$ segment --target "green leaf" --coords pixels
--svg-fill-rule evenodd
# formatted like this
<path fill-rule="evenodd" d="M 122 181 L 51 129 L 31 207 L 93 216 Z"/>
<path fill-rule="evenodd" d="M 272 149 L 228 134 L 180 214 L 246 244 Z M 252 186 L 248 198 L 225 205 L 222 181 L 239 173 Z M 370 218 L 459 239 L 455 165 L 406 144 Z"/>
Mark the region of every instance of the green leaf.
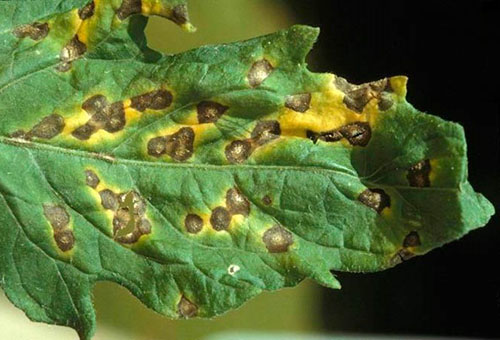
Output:
<path fill-rule="evenodd" d="M 82 339 L 90 339 L 94 331 L 95 317 L 90 293 L 97 280 L 109 280 L 123 285 L 150 308 L 171 318 L 210 317 L 233 309 L 264 290 L 275 290 L 311 278 L 332 289 L 341 287 L 330 271 L 368 272 L 382 270 L 458 238 L 487 223 L 494 210 L 491 204 L 468 185 L 465 137 L 460 125 L 419 112 L 406 102 L 406 78 L 398 76 L 356 86 L 335 75 L 308 72 L 304 59 L 318 36 L 318 29 L 302 26 L 244 42 L 204 47 L 177 55 L 162 55 L 148 49 L 143 32 L 147 19 L 139 13 L 163 15 L 191 31 L 183 0 L 123 0 L 13 1 L 0 2 L 0 256 L 1 285 L 9 299 L 33 320 L 75 327 Z"/>

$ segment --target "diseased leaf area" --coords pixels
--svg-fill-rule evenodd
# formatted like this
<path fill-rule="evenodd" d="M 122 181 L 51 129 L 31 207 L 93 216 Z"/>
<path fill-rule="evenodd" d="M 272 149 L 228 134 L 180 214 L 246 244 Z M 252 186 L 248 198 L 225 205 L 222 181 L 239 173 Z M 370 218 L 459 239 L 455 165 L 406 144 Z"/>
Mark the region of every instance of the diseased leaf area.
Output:
<path fill-rule="evenodd" d="M 488 222 L 494 207 L 468 185 L 465 138 L 460 126 L 420 112 L 405 101 L 406 77 L 396 76 L 356 86 L 335 75 L 308 72 L 304 59 L 318 36 L 318 29 L 301 26 L 244 42 L 201 48 L 177 55 L 162 55 L 147 48 L 143 31 L 148 15 L 162 15 L 191 31 L 184 0 L 41 0 L 0 2 L 0 282 L 8 298 L 33 320 L 75 327 L 83 340 L 93 337 L 95 318 L 90 292 L 97 280 L 111 280 L 126 287 L 147 306 L 171 318 L 210 317 L 233 309 L 264 290 L 275 290 L 311 278 L 332 289 L 341 287 L 330 271 L 366 272 L 382 270 L 458 238 Z"/>

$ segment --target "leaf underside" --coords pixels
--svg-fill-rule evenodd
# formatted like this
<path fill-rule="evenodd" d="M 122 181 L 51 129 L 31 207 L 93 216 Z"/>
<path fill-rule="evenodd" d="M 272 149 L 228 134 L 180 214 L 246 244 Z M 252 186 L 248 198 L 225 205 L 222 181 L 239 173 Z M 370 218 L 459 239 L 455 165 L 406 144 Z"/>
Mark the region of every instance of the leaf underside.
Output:
<path fill-rule="evenodd" d="M 177 55 L 163 55 L 148 49 L 143 32 L 149 14 L 165 16 L 189 31 L 194 29 L 188 21 L 185 0 L 68 0 L 10 1 L 0 2 L 0 284 L 10 300 L 33 320 L 74 327 L 82 339 L 91 339 L 96 324 L 90 293 L 97 280 L 109 280 L 125 286 L 148 307 L 171 318 L 211 317 L 235 308 L 264 290 L 275 290 L 311 278 L 332 289 L 341 287 L 330 271 L 368 272 L 382 270 L 458 238 L 487 222 L 494 208 L 483 196 L 475 193 L 467 181 L 466 145 L 462 126 L 419 112 L 406 102 L 406 77 L 396 76 L 356 86 L 333 74 L 309 73 L 304 60 L 318 36 L 318 29 L 300 26 L 248 41 L 200 48 Z"/>

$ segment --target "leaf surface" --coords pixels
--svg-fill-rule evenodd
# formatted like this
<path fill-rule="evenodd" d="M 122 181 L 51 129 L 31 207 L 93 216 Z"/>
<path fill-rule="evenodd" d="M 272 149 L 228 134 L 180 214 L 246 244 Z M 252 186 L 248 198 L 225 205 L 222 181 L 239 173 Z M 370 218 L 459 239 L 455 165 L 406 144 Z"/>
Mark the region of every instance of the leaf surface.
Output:
<path fill-rule="evenodd" d="M 109 280 L 123 285 L 150 308 L 171 318 L 210 317 L 237 307 L 260 292 L 292 286 L 309 277 L 332 289 L 341 287 L 330 271 L 368 272 L 382 270 L 459 238 L 471 230 L 486 224 L 494 207 L 467 183 L 466 145 L 462 126 L 419 112 L 406 102 L 406 77 L 398 76 L 356 86 L 332 74 L 310 73 L 304 61 L 318 35 L 318 29 L 301 26 L 244 42 L 200 48 L 177 55 L 162 55 L 147 48 L 143 31 L 149 15 L 163 15 L 190 31 L 194 29 L 188 21 L 185 3 L 179 0 L 123 0 L 13 1 L 0 2 L 0 268 L 2 288 L 13 303 L 34 320 L 74 327 L 82 339 L 90 339 L 94 331 L 95 317 L 90 293 L 97 280 Z"/>

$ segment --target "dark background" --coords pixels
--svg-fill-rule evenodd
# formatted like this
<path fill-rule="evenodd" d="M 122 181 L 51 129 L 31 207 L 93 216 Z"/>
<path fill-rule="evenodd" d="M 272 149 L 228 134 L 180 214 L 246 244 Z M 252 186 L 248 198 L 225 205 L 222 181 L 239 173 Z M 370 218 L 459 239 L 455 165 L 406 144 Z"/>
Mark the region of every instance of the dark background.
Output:
<path fill-rule="evenodd" d="M 499 118 L 498 54 L 500 15 L 498 1 L 461 2 L 457 1 L 414 2 L 354 1 L 289 1 L 301 22 L 321 28 L 322 33 L 313 53 L 311 68 L 316 71 L 329 71 L 344 77 L 354 83 L 361 83 L 400 74 L 409 76 L 408 101 L 419 109 L 462 124 L 465 128 L 469 151 L 469 179 L 475 189 L 483 194 L 498 208 L 500 191 L 499 150 L 500 141 Z M 341 292 L 323 289 L 323 325 L 327 331 L 447 335 L 500 338 L 500 220 L 495 216 L 486 228 L 472 232 L 461 240 L 384 272 L 372 274 L 337 274 L 344 287 Z"/>

